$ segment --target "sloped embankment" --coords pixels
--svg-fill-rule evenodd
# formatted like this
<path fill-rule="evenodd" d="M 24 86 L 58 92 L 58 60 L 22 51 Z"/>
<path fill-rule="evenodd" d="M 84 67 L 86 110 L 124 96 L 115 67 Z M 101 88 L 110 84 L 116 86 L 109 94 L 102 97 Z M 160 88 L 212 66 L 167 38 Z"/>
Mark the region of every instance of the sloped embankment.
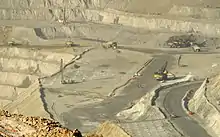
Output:
<path fill-rule="evenodd" d="M 92 132 L 89 136 L 94 137 L 100 137 L 98 136 L 102 137 L 100 136 L 107 137 L 132 137 L 129 135 L 122 129 L 117 125 L 116 124 L 109 121 L 105 121 L 107 122 L 102 123 L 96 130 Z"/>
<path fill-rule="evenodd" d="M 62 58 L 65 64 L 72 60 L 75 56 L 74 54 L 63 52 L 56 52 L 51 50 L 31 49 L 11 47 L 12 48 L 6 47 L 2 47 L 0 51 L 0 90 L 3 92 L 0 92 L 0 101 L 1 107 L 11 112 L 21 113 L 27 115 L 34 115 L 48 117 L 47 113 L 45 113 L 42 102 L 40 98 L 39 88 L 39 84 L 37 78 L 45 76 L 49 76 L 53 74 L 59 70 L 60 60 Z M 32 109 L 37 108 L 39 109 Z"/>
<path fill-rule="evenodd" d="M 189 103 L 189 109 L 196 113 L 200 118 L 204 120 L 205 124 L 205 126 L 213 131 L 215 136 L 220 136 L 220 129 L 219 131 L 220 125 L 220 120 L 219 122 L 220 116 L 220 104 L 219 106 L 220 95 L 219 91 L 220 87 L 220 76 L 218 75 L 210 80 L 210 82 L 206 84 L 206 81 L 204 81 L 200 88 L 196 91 L 194 96 Z"/>

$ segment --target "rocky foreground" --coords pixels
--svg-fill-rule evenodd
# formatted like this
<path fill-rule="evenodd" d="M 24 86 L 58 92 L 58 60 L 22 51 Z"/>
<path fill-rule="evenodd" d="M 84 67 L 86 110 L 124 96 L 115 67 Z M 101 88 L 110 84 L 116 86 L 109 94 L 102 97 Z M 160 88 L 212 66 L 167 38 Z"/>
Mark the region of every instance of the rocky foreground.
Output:
<path fill-rule="evenodd" d="M 54 137 L 73 137 L 73 131 L 66 128 L 62 127 L 59 123 L 52 120 L 47 119 L 39 117 L 30 117 L 19 114 L 11 114 L 7 111 L 1 110 L 0 113 L 0 136 L 3 137 L 21 137 L 19 136 L 26 137 L 47 137 L 45 136 Z M 92 134 L 88 136 L 86 137 L 100 137 L 103 135 L 98 135 Z"/>

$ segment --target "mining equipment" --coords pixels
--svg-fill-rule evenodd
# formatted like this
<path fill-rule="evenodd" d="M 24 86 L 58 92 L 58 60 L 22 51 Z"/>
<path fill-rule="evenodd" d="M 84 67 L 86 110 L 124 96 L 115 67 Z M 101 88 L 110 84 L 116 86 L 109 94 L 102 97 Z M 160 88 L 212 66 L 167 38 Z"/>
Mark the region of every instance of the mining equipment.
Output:
<path fill-rule="evenodd" d="M 22 44 L 16 43 L 16 42 L 12 40 L 13 41 L 8 41 L 7 44 L 9 46 L 17 46 Z"/>
<path fill-rule="evenodd" d="M 201 50 L 201 48 L 197 45 L 193 45 L 192 48 L 194 52 L 200 52 Z"/>
<path fill-rule="evenodd" d="M 167 68 L 168 62 L 166 61 L 165 63 L 158 71 L 154 72 L 154 78 L 158 81 L 164 82 L 164 81 L 168 80 L 175 79 L 175 75 L 169 72 L 168 72 L 166 68 Z"/>
<path fill-rule="evenodd" d="M 61 79 L 60 83 L 63 84 L 75 84 L 80 82 L 77 82 L 73 79 L 64 79 L 64 73 L 63 75 L 64 71 L 64 66 L 63 59 L 61 59 L 60 66 Z"/>
<path fill-rule="evenodd" d="M 106 43 L 105 43 L 101 46 L 103 46 L 103 48 L 107 49 L 112 48 L 113 49 L 117 49 L 118 47 L 118 46 L 117 42 L 110 41 Z"/>
<path fill-rule="evenodd" d="M 204 42 L 200 44 L 194 43 L 191 42 L 190 44 L 194 52 L 200 52 L 201 50 L 200 46 L 198 45 L 202 45 L 206 42 L 204 40 Z"/>
<path fill-rule="evenodd" d="M 191 46 L 190 43 L 191 42 L 193 42 L 194 43 L 196 39 L 195 38 L 193 35 L 182 35 L 178 36 L 173 36 L 169 38 L 166 42 L 167 46 L 169 46 L 171 48 L 186 48 Z"/>
<path fill-rule="evenodd" d="M 70 41 L 66 41 L 65 44 L 67 47 L 73 47 L 77 45 L 73 43 L 75 42 Z"/>

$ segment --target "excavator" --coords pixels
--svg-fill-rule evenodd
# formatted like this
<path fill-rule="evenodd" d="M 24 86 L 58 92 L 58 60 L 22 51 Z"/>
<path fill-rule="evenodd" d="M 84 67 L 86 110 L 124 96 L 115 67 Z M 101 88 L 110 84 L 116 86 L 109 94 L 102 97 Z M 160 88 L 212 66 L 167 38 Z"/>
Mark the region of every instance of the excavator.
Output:
<path fill-rule="evenodd" d="M 174 79 L 177 77 L 172 73 L 168 72 L 166 68 L 167 68 L 168 62 L 166 61 L 165 63 L 158 71 L 154 72 L 154 78 L 158 81 L 165 82 L 163 81 Z"/>

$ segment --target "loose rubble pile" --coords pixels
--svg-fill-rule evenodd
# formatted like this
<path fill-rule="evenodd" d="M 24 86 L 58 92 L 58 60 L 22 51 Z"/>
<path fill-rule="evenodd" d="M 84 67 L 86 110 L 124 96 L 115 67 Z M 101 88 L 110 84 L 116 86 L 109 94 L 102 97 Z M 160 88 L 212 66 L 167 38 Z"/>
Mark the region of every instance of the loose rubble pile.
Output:
<path fill-rule="evenodd" d="M 196 42 L 196 37 L 192 34 L 188 35 L 185 35 L 173 36 L 169 38 L 166 42 L 166 45 L 170 47 L 171 48 L 184 48 L 194 46 L 192 45 L 204 46 L 205 42 L 204 40 L 204 42 L 199 44 L 199 43 Z"/>
<path fill-rule="evenodd" d="M 118 47 L 118 43 L 116 42 L 110 41 L 105 43 L 101 46 L 105 49 L 110 49 L 108 48 L 117 49 Z"/>
<path fill-rule="evenodd" d="M 52 120 L 47 119 L 39 117 L 30 117 L 19 114 L 10 114 L 8 111 L 0 110 L 0 136 L 3 137 L 21 137 L 19 136 L 28 137 L 73 137 L 73 131 L 66 128 L 62 127 L 59 123 Z M 93 135 L 91 135 L 89 136 L 86 137 L 99 137 L 101 136 Z"/>

